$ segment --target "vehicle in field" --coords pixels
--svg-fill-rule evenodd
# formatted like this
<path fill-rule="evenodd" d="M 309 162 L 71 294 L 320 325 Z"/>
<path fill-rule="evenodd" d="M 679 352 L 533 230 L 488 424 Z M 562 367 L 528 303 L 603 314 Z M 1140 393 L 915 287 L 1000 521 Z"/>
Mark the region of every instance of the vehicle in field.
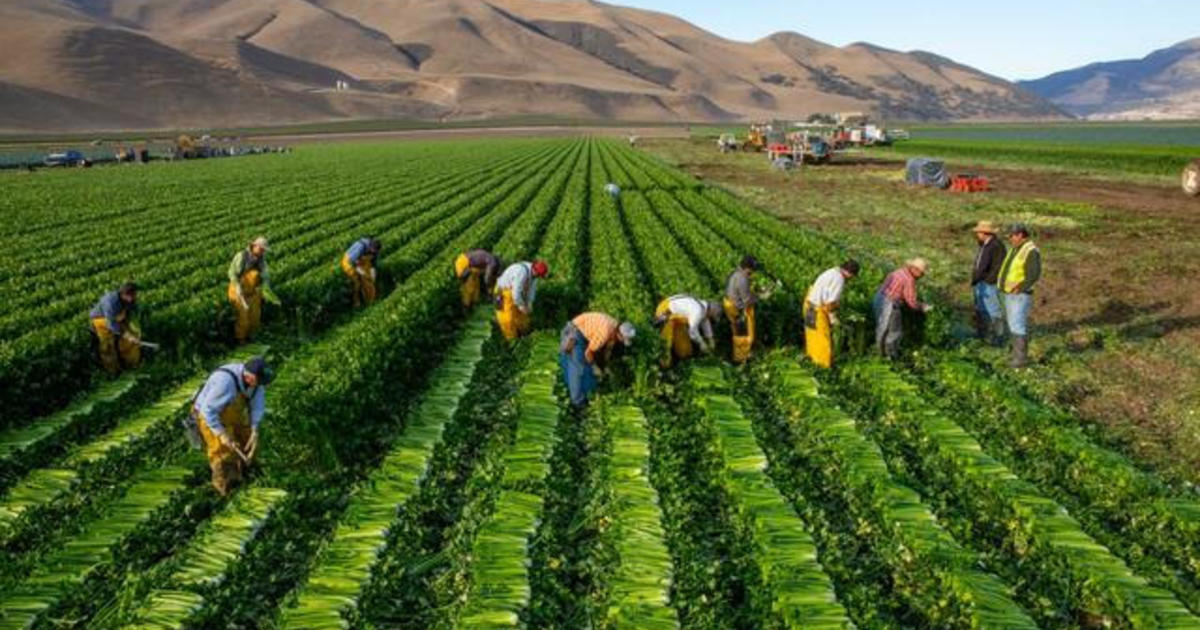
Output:
<path fill-rule="evenodd" d="M 92 164 L 79 150 L 68 150 L 49 154 L 43 159 L 43 164 L 48 167 L 71 167 L 76 166 L 87 167 Z"/>
<path fill-rule="evenodd" d="M 804 131 L 784 135 L 782 138 L 775 138 L 768 146 L 768 159 L 772 162 L 781 158 L 790 160 L 796 164 L 826 164 L 830 162 L 834 154 L 834 147 L 822 135 Z"/>
<path fill-rule="evenodd" d="M 741 147 L 734 134 L 728 133 L 724 133 L 719 137 L 717 142 L 720 153 L 726 153 L 738 151 Z"/>
<path fill-rule="evenodd" d="M 1194 197 L 1200 196 L 1200 159 L 1193 161 L 1184 169 L 1181 182 L 1183 190 L 1187 195 Z"/>

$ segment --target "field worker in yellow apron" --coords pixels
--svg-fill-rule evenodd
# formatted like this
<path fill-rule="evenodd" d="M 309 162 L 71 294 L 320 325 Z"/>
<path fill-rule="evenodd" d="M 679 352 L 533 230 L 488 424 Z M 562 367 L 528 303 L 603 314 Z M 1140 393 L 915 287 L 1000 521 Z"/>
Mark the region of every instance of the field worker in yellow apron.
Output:
<path fill-rule="evenodd" d="M 1039 248 L 1030 238 L 1028 226 L 1016 223 L 1009 231 L 1010 247 L 1000 271 L 998 287 L 1002 296 L 1005 309 L 1005 320 L 1012 339 L 1012 356 L 1010 364 L 1012 368 L 1023 368 L 1028 364 L 1029 319 L 1033 303 L 1033 288 L 1042 275 L 1042 261 Z"/>
<path fill-rule="evenodd" d="M 745 256 L 741 262 L 738 269 L 731 273 L 727 280 L 725 296 L 723 302 L 723 308 L 731 326 L 733 347 L 733 362 L 744 362 L 749 358 L 755 335 L 755 306 L 759 298 L 752 290 L 752 279 L 759 266 L 757 259 L 752 256 Z"/>
<path fill-rule="evenodd" d="M 382 246 L 377 239 L 370 237 L 364 237 L 354 242 L 344 254 L 341 263 L 341 268 L 351 282 L 352 300 L 353 304 L 356 308 L 364 304 L 369 305 L 375 302 L 377 296 L 376 283 L 377 272 L 374 264 Z"/>
<path fill-rule="evenodd" d="M 265 412 L 265 388 L 274 377 L 263 357 L 256 357 L 243 364 L 235 363 L 227 364 L 212 372 L 194 399 L 189 420 L 197 427 L 210 465 L 212 486 L 223 496 L 240 481 L 244 470 L 255 460 L 259 442 L 259 428 Z"/>
<path fill-rule="evenodd" d="M 530 317 L 535 299 L 538 280 L 547 276 L 549 272 L 547 264 L 541 260 L 533 262 L 520 262 L 510 265 L 498 279 L 496 285 L 497 320 L 504 337 L 510 341 L 527 333 L 530 328 Z"/>
<path fill-rule="evenodd" d="M 615 318 L 601 312 L 588 312 L 580 315 L 569 321 L 561 331 L 559 361 L 572 405 L 578 407 L 585 405 L 598 384 L 598 379 L 604 375 L 603 366 L 607 366 L 612 350 L 619 344 L 625 347 L 631 346 L 637 330 L 630 322 L 619 323 Z"/>
<path fill-rule="evenodd" d="M 694 346 L 698 346 L 701 352 L 710 352 L 715 346 L 713 328 L 713 323 L 719 320 L 723 313 L 722 306 L 714 301 L 702 300 L 689 295 L 676 295 L 663 300 L 656 309 L 654 325 L 661 328 L 661 336 L 665 344 L 665 354 L 662 360 L 663 367 L 668 367 L 677 359 L 681 360 L 690 358 L 693 354 Z"/>
<path fill-rule="evenodd" d="M 118 288 L 103 295 L 90 313 L 91 329 L 98 342 L 98 352 L 101 365 L 108 374 L 116 376 L 124 369 L 136 368 L 141 362 L 140 328 L 135 318 L 137 303 L 137 287 L 133 282 L 126 282 Z"/>
<path fill-rule="evenodd" d="M 263 298 L 275 305 L 281 304 L 270 287 L 268 270 L 265 256 L 268 250 L 268 243 L 265 237 L 260 236 L 253 240 L 246 248 L 235 255 L 228 269 L 229 284 L 227 293 L 235 314 L 235 338 L 240 344 L 253 337 L 260 325 Z"/>
<path fill-rule="evenodd" d="M 836 312 L 840 306 L 846 281 L 855 278 L 860 270 L 860 264 L 851 258 L 838 267 L 829 269 L 819 275 L 806 294 L 802 310 L 804 322 L 806 353 L 815 365 L 829 369 L 833 362 L 833 328 L 838 322 Z"/>
<path fill-rule="evenodd" d="M 469 310 L 479 303 L 483 295 L 492 295 L 500 265 L 499 259 L 491 253 L 482 249 L 474 249 L 459 255 L 456 259 L 454 265 L 455 277 L 459 280 L 461 297 L 464 309 Z"/>

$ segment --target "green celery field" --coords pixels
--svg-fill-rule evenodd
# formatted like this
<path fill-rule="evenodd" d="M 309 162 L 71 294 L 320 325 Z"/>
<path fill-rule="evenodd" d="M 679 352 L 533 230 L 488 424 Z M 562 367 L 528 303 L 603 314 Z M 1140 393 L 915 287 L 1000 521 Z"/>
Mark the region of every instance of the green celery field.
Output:
<path fill-rule="evenodd" d="M 690 629 L 1200 629 L 1200 497 L 1149 472 L 1146 463 L 1094 440 L 1074 417 L 953 345 L 949 308 L 931 313 L 919 348 L 894 364 L 870 357 L 871 293 L 889 269 L 870 259 L 842 302 L 837 369 L 822 373 L 804 357 L 800 302 L 815 276 L 848 256 L 842 244 L 793 225 L 620 142 L 587 137 L 309 145 L 288 154 L 196 162 L 0 174 L 0 300 L 0 572 L 0 629 L 129 628 L 277 629 L 403 628 Z M 268 388 L 260 455 L 244 484 L 226 499 L 211 490 L 206 458 L 189 448 L 179 425 L 209 368 L 259 354 L 268 355 L 278 376 Z M 752 253 L 781 284 L 759 307 L 760 339 L 748 364 L 729 363 L 729 324 L 721 322 L 715 354 L 663 369 L 661 340 L 651 324 L 658 301 L 680 292 L 716 298 L 740 258 Z M 457 254 L 485 247 L 506 261 L 545 259 L 552 274 L 539 285 L 531 336 L 510 343 L 499 333 L 490 301 L 465 312 L 452 267 Z M 559 369 L 559 331 L 570 317 L 593 309 L 636 323 L 640 335 L 607 373 L 589 407 L 571 408 Z M 92 355 L 85 315 L 100 295 L 128 278 L 140 283 L 144 338 L 163 344 L 142 367 L 112 380 L 102 375 Z M 234 345 L 225 274 L 230 257 L 258 233 L 270 237 L 272 282 L 283 306 L 266 308 L 263 333 L 249 346 Z M 378 302 L 355 310 L 338 263 L 347 245 L 366 234 L 380 238 Z M 1153 175 L 1169 161 L 1146 150 L 1138 167 Z"/>

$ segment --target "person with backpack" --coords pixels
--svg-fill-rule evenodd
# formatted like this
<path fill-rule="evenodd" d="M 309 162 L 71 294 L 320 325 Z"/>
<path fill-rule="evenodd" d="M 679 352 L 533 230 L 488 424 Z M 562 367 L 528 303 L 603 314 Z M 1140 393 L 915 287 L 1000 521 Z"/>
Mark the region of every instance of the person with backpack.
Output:
<path fill-rule="evenodd" d="M 259 428 L 265 413 L 265 388 L 273 379 L 273 374 L 263 357 L 255 357 L 246 362 L 226 364 L 213 371 L 194 397 L 189 418 L 189 429 L 199 433 L 210 464 L 213 486 L 223 497 L 240 481 L 244 470 L 254 461 L 259 443 Z"/>

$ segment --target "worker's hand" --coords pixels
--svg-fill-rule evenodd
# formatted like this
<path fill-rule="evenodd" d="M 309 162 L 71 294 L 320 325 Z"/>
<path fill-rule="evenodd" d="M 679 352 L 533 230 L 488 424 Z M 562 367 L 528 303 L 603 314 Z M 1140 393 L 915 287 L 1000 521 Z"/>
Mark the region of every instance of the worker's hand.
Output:
<path fill-rule="evenodd" d="M 377 269 L 373 268 L 370 271 L 370 276 L 373 282 L 377 277 Z"/>
<path fill-rule="evenodd" d="M 266 301 L 275 306 L 281 306 L 281 302 L 277 295 L 268 287 L 263 287 L 262 292 L 263 296 Z"/>
<path fill-rule="evenodd" d="M 140 338 L 131 332 L 127 331 L 121 336 L 123 340 L 132 344 L 137 344 L 140 342 Z"/>
<path fill-rule="evenodd" d="M 596 378 L 602 378 L 604 375 L 604 371 L 599 365 L 593 364 L 592 367 L 593 373 Z"/>
<path fill-rule="evenodd" d="M 528 306 L 518 306 L 518 308 L 523 314 L 528 315 L 531 313 L 531 308 Z"/>
<path fill-rule="evenodd" d="M 234 442 L 226 432 L 223 432 L 217 435 L 218 440 L 221 445 L 231 450 L 235 450 L 238 448 Z"/>
<path fill-rule="evenodd" d="M 254 428 L 248 441 L 246 447 L 246 453 L 247 459 L 252 460 L 255 458 L 259 439 L 259 429 Z"/>
<path fill-rule="evenodd" d="M 934 310 L 934 305 L 930 304 L 923 304 L 922 307 L 922 312 L 927 314 Z"/>
<path fill-rule="evenodd" d="M 841 323 L 835 312 L 829 312 L 829 321 L 831 326 L 837 326 Z"/>
<path fill-rule="evenodd" d="M 355 270 L 358 275 L 363 276 L 367 275 L 367 270 L 359 266 L 355 266 Z"/>

